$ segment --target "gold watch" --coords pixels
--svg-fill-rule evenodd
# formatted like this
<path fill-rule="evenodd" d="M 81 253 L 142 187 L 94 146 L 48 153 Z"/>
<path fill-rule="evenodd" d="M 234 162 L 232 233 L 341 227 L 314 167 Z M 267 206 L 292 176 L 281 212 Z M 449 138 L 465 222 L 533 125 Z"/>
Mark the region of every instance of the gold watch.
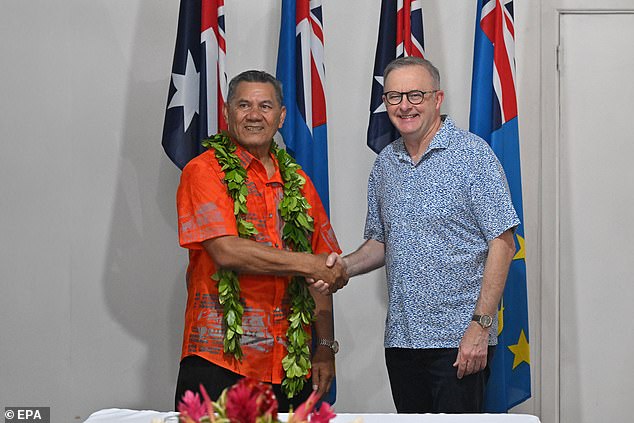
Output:
<path fill-rule="evenodd" d="M 493 323 L 493 319 L 491 316 L 484 314 L 482 315 L 474 314 L 472 318 L 472 321 L 474 321 L 478 323 L 481 327 L 486 329 L 490 327 L 491 327 L 492 323 Z"/>

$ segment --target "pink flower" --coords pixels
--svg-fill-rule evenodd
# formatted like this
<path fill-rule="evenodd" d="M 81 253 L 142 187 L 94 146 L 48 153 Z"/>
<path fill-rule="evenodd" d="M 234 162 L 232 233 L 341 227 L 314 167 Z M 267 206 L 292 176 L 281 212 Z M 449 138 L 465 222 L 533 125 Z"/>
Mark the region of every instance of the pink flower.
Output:
<path fill-rule="evenodd" d="M 277 400 L 273 391 L 269 385 L 263 385 L 267 387 L 264 392 L 262 392 L 258 400 L 259 407 L 258 407 L 260 415 L 271 415 L 273 420 L 277 420 L 278 405 Z"/>
<path fill-rule="evenodd" d="M 329 423 L 336 415 L 328 403 L 323 402 L 319 410 L 313 410 L 319 398 L 316 391 L 313 391 L 309 397 L 304 403 L 300 404 L 295 412 L 289 415 L 288 423 L 299 423 L 308 422 L 310 416 L 310 423 Z"/>
<path fill-rule="evenodd" d="M 309 414 L 310 414 L 319 398 L 317 391 L 313 391 L 307 400 L 303 403 L 299 405 L 296 411 L 292 413 L 289 417 L 288 423 L 292 423 L 307 422 Z"/>
<path fill-rule="evenodd" d="M 259 382 L 249 378 L 244 378 L 227 390 L 226 407 L 226 415 L 232 423 L 255 423 L 257 417 L 267 415 L 271 415 L 273 420 L 277 420 L 277 412 L 278 404 L 270 385 Z"/>
<path fill-rule="evenodd" d="M 213 405 L 213 403 L 208 394 L 206 390 L 202 384 L 200 384 L 200 391 L 204 401 L 204 404 L 206 408 L 207 412 L 207 416 L 209 416 L 211 422 L 215 422 L 215 415 Z"/>
<path fill-rule="evenodd" d="M 201 417 L 205 416 L 206 412 L 206 407 L 203 403 L 198 393 L 195 393 L 189 390 L 187 390 L 183 396 L 178 406 L 178 411 L 186 417 L 188 417 L 196 423 L 198 423 Z M 185 421 L 188 419 L 184 419 Z"/>
<path fill-rule="evenodd" d="M 337 416 L 333 411 L 328 403 L 323 402 L 319 411 L 315 410 L 310 417 L 310 423 L 329 423 L 331 419 Z"/>

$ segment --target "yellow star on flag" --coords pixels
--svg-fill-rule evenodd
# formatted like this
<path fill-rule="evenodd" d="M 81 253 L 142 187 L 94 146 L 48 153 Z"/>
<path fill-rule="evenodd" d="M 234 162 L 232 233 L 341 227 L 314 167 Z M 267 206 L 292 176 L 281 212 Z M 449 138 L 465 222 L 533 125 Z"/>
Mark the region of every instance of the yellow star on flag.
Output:
<path fill-rule="evenodd" d="M 504 327 L 504 309 L 505 311 L 504 304 L 504 299 L 502 298 L 498 311 L 497 316 L 498 314 L 498 336 L 500 335 Z"/>
<path fill-rule="evenodd" d="M 509 350 L 514 353 L 513 369 L 523 362 L 525 362 L 530 365 L 530 355 L 529 344 L 526 338 L 525 334 L 523 330 L 521 330 L 520 336 L 517 344 L 508 346 Z"/>
<path fill-rule="evenodd" d="M 523 237 L 518 234 L 516 234 L 517 240 L 519 245 L 519 249 L 513 258 L 513 260 L 524 259 L 525 259 L 525 240 Z"/>

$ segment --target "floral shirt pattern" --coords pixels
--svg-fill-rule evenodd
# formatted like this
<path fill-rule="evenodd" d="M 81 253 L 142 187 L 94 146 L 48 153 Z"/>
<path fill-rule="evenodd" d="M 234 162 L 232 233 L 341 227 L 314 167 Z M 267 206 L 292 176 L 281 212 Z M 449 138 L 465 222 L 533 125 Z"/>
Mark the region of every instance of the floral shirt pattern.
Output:
<path fill-rule="evenodd" d="M 420 161 L 413 163 L 401 138 L 387 146 L 377 158 L 369 178 L 368 189 L 368 207 L 364 237 L 384 243 L 389 303 L 385 331 L 384 347 L 419 348 L 456 348 L 471 319 L 480 290 L 485 261 L 488 253 L 488 242 L 520 223 L 512 202 L 503 169 L 492 150 L 484 140 L 456 126 L 450 117 L 446 117 Z M 489 341 L 491 345 L 497 344 L 497 318 L 495 318 Z"/>

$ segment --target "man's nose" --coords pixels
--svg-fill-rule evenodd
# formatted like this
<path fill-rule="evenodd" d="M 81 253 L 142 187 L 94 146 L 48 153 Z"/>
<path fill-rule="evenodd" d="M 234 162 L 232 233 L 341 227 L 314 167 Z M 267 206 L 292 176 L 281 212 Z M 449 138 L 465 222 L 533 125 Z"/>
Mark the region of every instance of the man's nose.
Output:
<path fill-rule="evenodd" d="M 401 102 L 399 104 L 399 109 L 403 110 L 407 110 L 411 108 L 413 105 L 409 100 L 406 95 L 403 95 Z"/>
<path fill-rule="evenodd" d="M 246 118 L 249 120 L 260 120 L 262 119 L 262 115 L 260 111 L 256 108 L 251 108 L 247 113 Z"/>

